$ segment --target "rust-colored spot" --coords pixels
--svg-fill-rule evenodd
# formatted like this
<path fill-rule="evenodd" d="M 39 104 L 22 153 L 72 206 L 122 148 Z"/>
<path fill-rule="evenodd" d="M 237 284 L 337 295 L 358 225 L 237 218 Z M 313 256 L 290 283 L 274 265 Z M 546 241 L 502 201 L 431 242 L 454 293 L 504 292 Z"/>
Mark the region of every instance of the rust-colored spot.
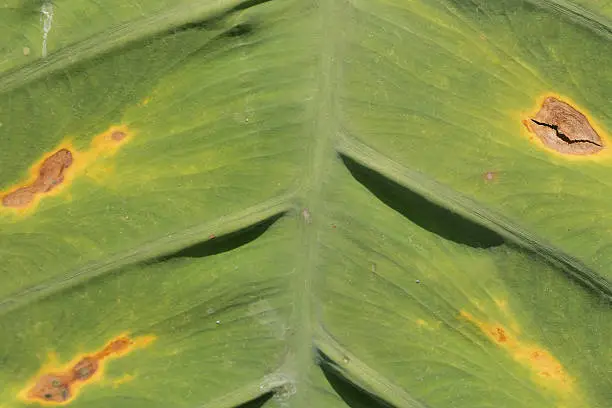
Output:
<path fill-rule="evenodd" d="M 96 156 L 105 153 L 113 153 L 121 145 L 128 140 L 132 132 L 124 125 L 120 126 L 112 126 L 104 132 L 95 136 L 92 141 L 90 152 L 95 154 Z"/>
<path fill-rule="evenodd" d="M 73 157 L 71 151 L 67 149 L 61 149 L 56 152 L 44 160 L 40 166 L 37 178 L 29 185 L 17 189 L 5 195 L 2 199 L 3 205 L 7 207 L 24 207 L 30 204 L 34 199 L 36 195 L 46 193 L 50 191 L 63 182 L 64 178 L 64 171 L 73 164 Z"/>
<path fill-rule="evenodd" d="M 519 340 L 518 336 L 507 328 L 497 323 L 492 324 L 481 321 L 477 319 L 470 313 L 462 310 L 459 315 L 479 327 L 484 334 L 496 344 L 503 348 L 511 355 L 513 359 L 530 369 L 535 375 L 535 380 L 539 383 L 547 387 L 555 389 L 561 394 L 566 396 L 570 394 L 574 391 L 574 379 L 567 374 L 559 361 L 551 354 L 546 350 L 534 344 L 527 344 Z"/>
<path fill-rule="evenodd" d="M 508 339 L 506 336 L 506 334 L 503 328 L 499 327 L 495 327 L 495 332 L 493 333 L 496 338 L 496 341 L 500 343 L 503 343 L 507 341 Z"/>
<path fill-rule="evenodd" d="M 117 358 L 124 355 L 138 347 L 144 347 L 154 341 L 155 336 L 147 336 L 131 339 L 124 334 L 110 341 L 102 350 L 75 359 L 66 365 L 59 367 L 53 364 L 49 367 L 44 367 L 39 373 L 19 394 L 20 399 L 29 402 L 37 402 L 43 405 L 64 405 L 73 401 L 82 387 L 101 378 L 104 365 L 108 359 Z"/>
<path fill-rule="evenodd" d="M 35 207 L 36 203 L 44 196 L 54 194 L 63 189 L 65 185 L 70 183 L 78 173 L 86 173 L 90 175 L 97 175 L 100 171 L 99 166 L 92 168 L 93 164 L 101 157 L 112 155 L 122 145 L 128 141 L 133 133 L 125 126 L 111 126 L 109 129 L 93 138 L 90 148 L 84 151 L 78 151 L 69 140 L 65 140 L 55 149 L 50 153 L 45 154 L 42 159 L 30 168 L 30 176 L 28 180 L 18 184 L 0 193 L 2 206 L 11 209 L 25 212 Z"/>
<path fill-rule="evenodd" d="M 85 380 L 89 378 L 97 371 L 98 367 L 98 359 L 90 357 L 86 357 L 81 360 L 73 367 L 72 372 L 74 378 L 81 380 Z"/>
<path fill-rule="evenodd" d="M 125 132 L 121 131 L 113 131 L 111 134 L 111 139 L 115 141 L 120 141 L 124 139 L 127 135 Z"/>
<path fill-rule="evenodd" d="M 523 121 L 524 126 L 541 140 L 544 145 L 560 153 L 575 155 L 590 155 L 600 152 L 604 147 L 602 139 L 598 133 L 593 127 L 586 116 L 567 103 L 553 96 L 549 96 L 544 99 L 538 112 L 528 120 Z"/>

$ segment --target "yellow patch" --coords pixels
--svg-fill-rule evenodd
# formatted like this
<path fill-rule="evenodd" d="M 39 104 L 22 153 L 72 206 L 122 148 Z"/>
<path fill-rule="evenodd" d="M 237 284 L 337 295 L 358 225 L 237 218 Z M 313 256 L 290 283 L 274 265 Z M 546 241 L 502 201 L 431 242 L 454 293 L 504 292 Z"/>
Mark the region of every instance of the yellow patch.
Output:
<path fill-rule="evenodd" d="M 134 132 L 124 125 L 111 127 L 93 138 L 89 149 L 79 152 L 74 146 L 72 139 L 67 138 L 51 151 L 44 154 L 42 158 L 30 167 L 28 179 L 0 192 L 0 198 L 2 198 L 2 205 L 0 205 L 0 211 L 9 212 L 20 215 L 29 215 L 44 197 L 60 195 L 70 185 L 77 176 L 85 174 L 95 179 L 101 179 L 112 172 L 112 168 L 93 168 L 94 163 L 100 158 L 112 156 L 121 147 L 133 138 Z M 6 204 L 5 199 L 21 189 L 31 188 L 42 179 L 41 170 L 48 160 L 63 150 L 67 150 L 71 156 L 71 162 L 60 173 L 61 178 L 53 188 L 47 191 L 37 191 L 33 193 L 33 197 L 24 204 L 11 206 Z"/>
<path fill-rule="evenodd" d="M 516 335 L 520 334 L 520 328 L 513 318 L 510 312 L 507 299 L 503 298 L 493 298 L 494 301 L 497 307 L 501 312 L 505 316 L 509 322 L 509 326 Z"/>
<path fill-rule="evenodd" d="M 435 330 L 440 328 L 441 322 L 436 320 L 432 321 L 427 321 L 423 319 L 420 318 L 415 320 L 416 325 L 421 328 L 424 328 L 428 330 Z"/>
<path fill-rule="evenodd" d="M 531 110 L 518 113 L 518 115 L 523 125 L 521 128 L 521 134 L 540 149 L 561 158 L 565 160 L 586 161 L 600 161 L 609 160 L 612 155 L 610 142 L 611 138 L 601 125 L 584 109 L 574 102 L 571 98 L 551 92 L 539 96 L 535 104 Z M 548 97 L 553 97 L 570 105 L 586 117 L 592 127 L 602 140 L 604 149 L 596 153 L 586 155 L 564 154 L 549 148 L 542 142 L 538 136 L 532 133 L 527 129 L 526 122 L 540 110 L 544 101 Z"/>
<path fill-rule="evenodd" d="M 507 308 L 507 300 L 505 299 L 494 299 L 494 301 L 497 306 L 502 312 L 507 313 L 508 309 Z"/>
<path fill-rule="evenodd" d="M 127 374 L 125 375 L 114 380 L 113 379 L 112 386 L 114 388 L 116 388 L 125 383 L 130 382 L 134 380 L 135 377 L 136 376 Z"/>
<path fill-rule="evenodd" d="M 92 167 L 86 170 L 85 175 L 96 182 L 101 183 L 110 177 L 115 174 L 115 167 L 109 165 L 103 166 L 93 165 Z"/>
<path fill-rule="evenodd" d="M 518 338 L 516 332 L 498 323 L 492 324 L 481 321 L 476 318 L 470 313 L 462 310 L 460 314 L 463 318 L 478 326 L 483 333 L 494 343 L 504 349 L 511 355 L 513 359 L 529 369 L 533 374 L 533 378 L 535 382 L 549 389 L 553 390 L 561 396 L 567 397 L 575 391 L 575 380 L 569 376 L 559 361 L 548 351 L 536 345 L 523 343 Z"/>
<path fill-rule="evenodd" d="M 122 357 L 137 349 L 147 347 L 157 338 L 151 335 L 130 339 L 127 334 L 121 334 L 110 341 L 100 350 L 90 353 L 84 353 L 79 355 L 66 364 L 60 364 L 58 356 L 52 352 L 48 354 L 47 361 L 27 383 L 25 387 L 18 393 L 17 398 L 22 401 L 29 403 L 35 402 L 44 406 L 66 405 L 72 402 L 86 385 L 100 382 L 103 377 L 106 363 L 110 360 Z M 114 387 L 121 384 L 132 380 L 133 376 L 126 375 L 112 382 Z M 86 371 L 78 371 L 84 367 Z"/>

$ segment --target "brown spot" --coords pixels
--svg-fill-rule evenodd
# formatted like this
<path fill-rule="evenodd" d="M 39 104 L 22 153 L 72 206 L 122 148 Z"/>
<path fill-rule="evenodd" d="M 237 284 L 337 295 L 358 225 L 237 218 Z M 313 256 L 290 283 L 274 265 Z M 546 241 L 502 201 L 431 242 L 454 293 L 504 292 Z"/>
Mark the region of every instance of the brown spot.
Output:
<path fill-rule="evenodd" d="M 125 132 L 121 131 L 113 131 L 111 135 L 111 139 L 115 141 L 120 141 L 124 139 L 127 135 Z"/>
<path fill-rule="evenodd" d="M 540 109 L 535 116 L 523 122 L 529 131 L 537 135 L 546 146 L 560 153 L 578 155 L 588 155 L 596 153 L 602 150 L 604 146 L 601 138 L 593 128 L 586 116 L 567 103 L 560 100 L 554 97 L 547 97 L 543 102 Z"/>
<path fill-rule="evenodd" d="M 83 151 L 77 151 L 69 137 L 63 140 L 59 146 L 47 153 L 38 161 L 29 168 L 29 178 L 0 192 L 1 207 L 5 207 L 24 215 L 28 214 L 38 203 L 45 196 L 58 194 L 80 174 L 85 174 L 97 180 L 104 177 L 109 173 L 108 166 L 101 165 L 94 166 L 96 161 L 100 158 L 107 158 L 113 155 L 136 134 L 125 125 L 113 125 L 103 132 L 93 137 L 90 148 Z"/>
<path fill-rule="evenodd" d="M 122 353 L 124 351 L 128 349 L 132 342 L 129 338 L 125 337 L 121 337 L 115 340 L 110 343 L 100 352 L 95 355 L 95 358 L 102 359 L 114 354 Z"/>
<path fill-rule="evenodd" d="M 67 149 L 61 149 L 45 160 L 40 167 L 38 179 L 32 185 L 40 192 L 46 192 L 52 189 L 63 180 L 63 172 L 73 163 L 72 153 Z"/>
<path fill-rule="evenodd" d="M 492 332 L 495 338 L 499 343 L 503 343 L 507 341 L 508 339 L 507 337 L 504 329 L 500 327 L 497 327 L 494 332 Z"/>
<path fill-rule="evenodd" d="M 72 375 L 75 380 L 84 381 L 88 379 L 95 374 L 98 368 L 99 364 L 97 359 L 90 357 L 85 357 L 75 365 L 72 369 Z"/>
<path fill-rule="evenodd" d="M 55 369 L 51 372 L 44 373 L 34 380 L 32 385 L 26 388 L 21 394 L 25 400 L 43 402 L 58 405 L 70 402 L 76 395 L 80 387 L 100 377 L 100 373 L 105 359 L 113 357 L 118 357 L 130 351 L 133 346 L 143 347 L 149 344 L 155 339 L 151 336 L 138 338 L 134 340 L 121 336 L 108 343 L 103 349 L 95 353 L 87 355 L 60 369 Z"/>
<path fill-rule="evenodd" d="M 460 315 L 480 328 L 482 332 L 498 346 L 510 353 L 513 358 L 531 370 L 535 375 L 535 380 L 545 386 L 554 388 L 562 395 L 570 395 L 574 390 L 574 379 L 568 375 L 562 365 L 551 353 L 539 346 L 521 341 L 516 333 L 498 323 L 491 324 L 479 320 L 470 313 L 462 310 Z"/>
<path fill-rule="evenodd" d="M 34 199 L 37 194 L 47 193 L 63 182 L 65 170 L 70 167 L 73 161 L 72 154 L 68 149 L 61 149 L 43 161 L 38 170 L 38 177 L 29 185 L 17 189 L 3 197 L 2 202 L 5 207 L 24 207 L 30 204 Z"/>
<path fill-rule="evenodd" d="M 30 391 L 31 395 L 36 395 L 43 401 L 54 403 L 62 403 L 66 401 L 71 397 L 70 386 L 71 379 L 69 375 L 63 374 L 53 373 L 51 374 L 43 375 Z"/>
<path fill-rule="evenodd" d="M 32 187 L 29 186 L 20 188 L 8 194 L 3 197 L 2 202 L 5 207 L 13 207 L 17 208 L 20 207 L 24 207 L 31 203 L 34 199 L 36 193 Z"/>

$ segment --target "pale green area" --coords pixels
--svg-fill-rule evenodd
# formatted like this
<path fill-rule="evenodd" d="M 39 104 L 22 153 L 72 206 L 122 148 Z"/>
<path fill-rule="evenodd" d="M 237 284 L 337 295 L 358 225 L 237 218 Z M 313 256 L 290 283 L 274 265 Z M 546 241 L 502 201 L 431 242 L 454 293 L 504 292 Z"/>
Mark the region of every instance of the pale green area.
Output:
<path fill-rule="evenodd" d="M 608 0 L 577 0 L 573 1 L 563 0 L 548 0 L 549 4 L 554 7 L 558 7 L 560 10 L 568 12 L 575 15 L 582 15 L 592 20 L 599 20 L 599 16 L 603 17 L 608 20 L 605 25 L 609 26 L 609 22 L 612 17 L 612 1 Z"/>
<path fill-rule="evenodd" d="M 82 353 L 94 353 L 120 333 L 157 336 L 154 344 L 108 362 L 103 380 L 85 387 L 69 407 L 356 408 L 408 407 L 413 408 L 608 408 L 612 398 L 611 217 L 608 207 L 612 158 L 573 160 L 554 155 L 527 139 L 521 122 L 543 94 L 556 93 L 573 99 L 612 139 L 610 25 L 611 2 L 489 0 L 457 1 L 358 0 L 216 1 L 55 1 L 47 57 L 41 58 L 40 0 L 0 2 L 0 189 L 5 190 L 27 178 L 29 166 L 69 137 L 78 151 L 87 152 L 93 137 L 113 125 L 126 124 L 135 136 L 113 156 L 99 156 L 56 196 L 45 197 L 31 215 L 19 216 L 0 206 L 0 408 L 30 406 L 16 400 L 16 394 L 54 351 L 63 363 Z M 554 356 L 565 382 L 542 377 L 551 367 L 531 366 L 516 355 L 537 349 Z M 501 347 L 460 314 L 463 310 L 488 326 L 503 325 L 511 342 Z M 134 379 L 118 385 L 113 382 L 128 375 Z M 482 176 L 494 171 L 494 181 Z"/>

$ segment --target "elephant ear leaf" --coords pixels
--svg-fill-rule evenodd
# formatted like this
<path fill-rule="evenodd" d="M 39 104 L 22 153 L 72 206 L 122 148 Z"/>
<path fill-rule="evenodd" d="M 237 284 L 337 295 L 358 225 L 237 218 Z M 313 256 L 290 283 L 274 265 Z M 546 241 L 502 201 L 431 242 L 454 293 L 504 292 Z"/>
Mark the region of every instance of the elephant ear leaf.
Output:
<path fill-rule="evenodd" d="M 612 82 L 612 3 L 592 0 L 270 0 L 171 1 L 9 0 L 0 6 L 0 239 L 0 408 L 35 407 L 208 408 L 310 407 L 507 408 L 604 408 L 610 405 L 612 351 L 611 216 L 606 204 L 612 193 L 612 116 L 610 109 Z"/>

